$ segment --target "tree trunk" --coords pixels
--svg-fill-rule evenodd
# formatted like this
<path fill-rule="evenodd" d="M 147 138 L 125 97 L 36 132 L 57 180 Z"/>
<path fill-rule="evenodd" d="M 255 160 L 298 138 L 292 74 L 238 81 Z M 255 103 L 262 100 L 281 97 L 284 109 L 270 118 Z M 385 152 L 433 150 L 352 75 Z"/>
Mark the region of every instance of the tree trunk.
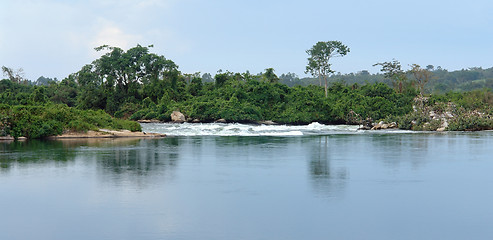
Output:
<path fill-rule="evenodd" d="M 328 95 L 328 81 L 327 77 L 324 77 L 325 81 L 325 96 L 327 99 Z"/>

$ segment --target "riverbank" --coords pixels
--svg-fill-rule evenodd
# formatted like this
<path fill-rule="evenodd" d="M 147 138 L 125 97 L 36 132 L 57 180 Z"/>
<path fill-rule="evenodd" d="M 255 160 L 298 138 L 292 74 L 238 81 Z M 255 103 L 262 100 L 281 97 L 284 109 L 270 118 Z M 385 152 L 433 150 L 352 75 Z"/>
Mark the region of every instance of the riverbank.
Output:
<path fill-rule="evenodd" d="M 98 131 L 94 131 L 90 130 L 86 132 L 82 132 L 68 131 L 60 135 L 46 137 L 45 139 L 51 140 L 70 139 L 91 139 L 112 138 L 161 138 L 166 137 L 166 134 L 153 133 L 141 132 L 134 132 L 127 130 L 118 130 L 120 131 L 104 129 L 99 129 Z M 15 140 L 13 136 L 4 136 L 0 137 L 0 141 L 11 141 Z M 16 140 L 22 141 L 27 140 L 27 137 L 20 137 Z"/>
<path fill-rule="evenodd" d="M 152 133 L 140 132 L 134 132 L 127 130 L 118 130 L 120 131 L 104 129 L 100 129 L 98 131 L 76 132 L 67 132 L 60 135 L 47 137 L 47 139 L 60 139 L 83 138 L 158 138 L 165 137 L 165 134 Z"/>

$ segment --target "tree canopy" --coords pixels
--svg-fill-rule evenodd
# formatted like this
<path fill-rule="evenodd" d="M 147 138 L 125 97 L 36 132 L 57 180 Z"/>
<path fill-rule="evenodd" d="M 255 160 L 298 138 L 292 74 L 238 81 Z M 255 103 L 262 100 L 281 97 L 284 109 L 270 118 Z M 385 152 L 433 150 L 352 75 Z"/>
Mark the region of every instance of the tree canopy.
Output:
<path fill-rule="evenodd" d="M 326 81 L 325 82 L 325 95 L 327 98 L 328 76 L 335 72 L 331 68 L 331 64 L 328 62 L 331 58 L 344 56 L 351 51 L 350 49 L 339 41 L 326 41 L 328 42 L 319 41 L 311 48 L 305 51 L 309 55 L 305 73 L 306 72 L 311 74 L 319 79 L 321 85 L 322 80 Z"/>

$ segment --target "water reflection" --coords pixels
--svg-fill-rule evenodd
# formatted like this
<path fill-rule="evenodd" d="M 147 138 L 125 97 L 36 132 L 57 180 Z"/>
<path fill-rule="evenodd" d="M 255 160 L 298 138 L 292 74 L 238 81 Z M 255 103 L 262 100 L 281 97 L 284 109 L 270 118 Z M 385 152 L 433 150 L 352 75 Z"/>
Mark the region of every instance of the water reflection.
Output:
<path fill-rule="evenodd" d="M 397 169 L 403 166 L 410 166 L 416 170 L 426 164 L 430 160 L 429 153 L 430 144 L 436 144 L 432 136 L 428 134 L 396 134 L 394 135 L 378 135 L 372 136 L 371 141 L 366 142 L 367 147 L 364 152 L 371 154 L 371 158 L 381 162 L 386 166 L 393 169 Z"/>
<path fill-rule="evenodd" d="M 159 176 L 169 180 L 173 175 L 173 170 L 177 167 L 179 156 L 179 152 L 174 149 L 180 144 L 178 139 L 144 139 L 130 145 L 109 147 L 98 149 L 86 149 L 86 152 L 92 152 L 88 154 L 97 159 L 99 176 L 106 182 L 110 182 L 116 185 L 134 183 L 140 188 L 144 188 L 149 184 L 154 184 L 152 177 Z"/>
<path fill-rule="evenodd" d="M 145 183 L 150 182 L 146 179 L 155 176 L 163 176 L 168 179 L 172 174 L 174 168 L 176 168 L 180 151 L 176 151 L 180 143 L 180 139 L 175 138 L 161 139 L 137 139 L 123 138 L 121 139 L 73 139 L 53 141 L 49 141 L 35 140 L 23 142 L 0 142 L 0 172 L 10 172 L 14 167 L 19 169 L 32 168 L 41 168 L 45 166 L 65 167 L 79 163 L 83 165 L 95 165 L 100 177 L 106 181 L 116 185 L 120 184 L 124 181 L 128 183 L 136 183 L 140 187 L 144 187 Z"/>
<path fill-rule="evenodd" d="M 309 154 L 309 168 L 311 180 L 314 189 L 317 194 L 327 197 L 333 197 L 338 195 L 344 190 L 349 174 L 347 168 L 343 165 L 336 165 L 333 161 L 340 157 L 339 153 L 340 149 L 337 149 L 339 145 L 339 141 L 344 138 L 333 136 L 322 136 L 314 140 L 318 142 L 315 144 L 310 144 L 311 148 L 307 153 Z"/>
<path fill-rule="evenodd" d="M 67 163 L 73 160 L 76 154 L 72 151 L 64 146 L 62 142 L 56 141 L 51 141 L 33 140 L 31 141 L 20 141 L 0 142 L 0 161 L 1 171 L 9 171 L 13 166 L 26 167 L 33 164 L 39 165 L 46 164 L 50 164 L 54 163 L 58 166 L 66 166 Z"/>

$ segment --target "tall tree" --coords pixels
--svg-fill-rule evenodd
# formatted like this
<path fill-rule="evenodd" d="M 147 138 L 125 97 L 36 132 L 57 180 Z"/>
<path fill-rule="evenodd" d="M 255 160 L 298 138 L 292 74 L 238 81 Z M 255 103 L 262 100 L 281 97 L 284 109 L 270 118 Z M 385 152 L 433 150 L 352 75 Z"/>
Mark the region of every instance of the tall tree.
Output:
<path fill-rule="evenodd" d="M 13 69 L 8 67 L 2 66 L 2 70 L 5 76 L 7 76 L 11 81 L 16 83 L 20 83 L 25 81 L 24 76 L 24 72 L 22 68 L 20 68 L 16 70 Z"/>
<path fill-rule="evenodd" d="M 397 60 L 393 59 L 393 60 L 394 61 L 390 62 L 377 63 L 372 66 L 376 66 L 380 65 L 382 67 L 380 72 L 384 72 L 384 77 L 391 80 L 392 82 L 393 88 L 397 91 L 395 92 L 401 93 L 403 92 L 405 83 L 407 82 L 407 78 L 406 73 L 402 70 L 400 62 Z"/>
<path fill-rule="evenodd" d="M 417 86 L 421 96 L 423 95 L 424 88 L 431 78 L 433 74 L 428 69 L 429 69 L 427 66 L 427 69 L 422 69 L 419 64 L 412 64 L 411 67 L 412 68 L 410 71 L 413 75 L 415 79 Z"/>
<path fill-rule="evenodd" d="M 347 46 L 343 44 L 339 41 L 328 41 L 326 42 L 320 41 L 311 48 L 305 51 L 309 55 L 305 73 L 309 73 L 313 76 L 319 78 L 320 86 L 323 79 L 325 83 L 325 96 L 327 97 L 328 78 L 330 74 L 336 72 L 331 69 L 331 64 L 328 63 L 331 58 L 345 56 L 350 50 Z"/>

